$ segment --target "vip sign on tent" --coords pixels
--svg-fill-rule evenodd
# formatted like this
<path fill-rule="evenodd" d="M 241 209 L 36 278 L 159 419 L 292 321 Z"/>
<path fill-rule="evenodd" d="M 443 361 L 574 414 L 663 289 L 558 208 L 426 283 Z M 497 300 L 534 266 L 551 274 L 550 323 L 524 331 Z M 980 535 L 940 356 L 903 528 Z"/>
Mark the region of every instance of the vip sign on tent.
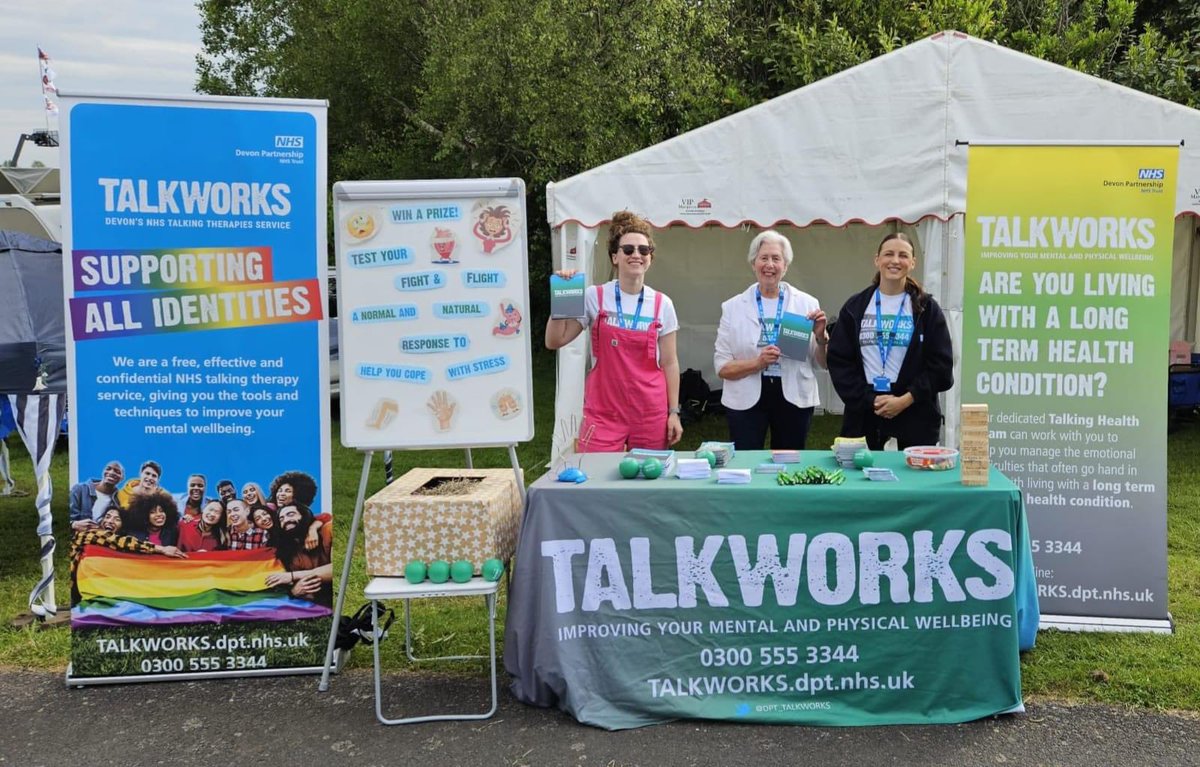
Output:
<path fill-rule="evenodd" d="M 63 246 L 71 413 L 72 679 L 80 681 L 316 668 L 331 621 L 332 576 L 328 436 L 327 328 L 325 322 L 325 105 L 261 100 L 160 101 L 101 97 L 64 97 L 63 176 L 68 216 Z"/>

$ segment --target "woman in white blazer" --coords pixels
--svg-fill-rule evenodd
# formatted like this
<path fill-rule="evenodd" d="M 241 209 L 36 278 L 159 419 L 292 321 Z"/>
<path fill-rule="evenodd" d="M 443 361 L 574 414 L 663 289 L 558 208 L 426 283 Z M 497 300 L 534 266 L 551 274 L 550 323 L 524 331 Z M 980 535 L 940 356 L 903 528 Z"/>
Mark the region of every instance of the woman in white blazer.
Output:
<path fill-rule="evenodd" d="M 762 450 L 768 428 L 771 434 L 770 449 L 803 449 L 818 396 L 813 364 L 825 367 L 828 338 L 825 315 L 815 298 L 782 281 L 794 255 L 789 241 L 779 233 L 768 229 L 752 239 L 747 257 L 757 282 L 722 304 L 722 313 L 715 346 L 714 367 L 723 382 L 722 403 L 726 410 L 730 436 L 737 450 Z M 807 353 L 800 360 L 783 356 L 776 344 L 781 317 L 785 313 L 803 315 L 814 323 Z"/>

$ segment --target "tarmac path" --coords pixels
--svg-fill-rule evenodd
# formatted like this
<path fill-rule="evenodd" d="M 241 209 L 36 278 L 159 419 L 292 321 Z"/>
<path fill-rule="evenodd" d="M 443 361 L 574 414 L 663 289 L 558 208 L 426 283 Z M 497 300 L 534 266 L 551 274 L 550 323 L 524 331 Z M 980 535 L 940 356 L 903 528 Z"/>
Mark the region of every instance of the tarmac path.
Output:
<path fill-rule="evenodd" d="M 500 709 L 491 720 L 384 727 L 375 720 L 370 672 L 355 669 L 333 677 L 328 693 L 317 692 L 317 677 L 275 677 L 67 688 L 60 674 L 0 670 L 0 765 L 19 767 L 206 765 L 233 766 L 311 765 L 317 767 L 408 765 L 447 767 L 462 765 L 584 765 L 588 767 L 622 767 L 626 765 L 708 765 L 760 767 L 777 764 L 864 767 L 891 765 L 1062 765 L 1071 767 L 1200 765 L 1200 716 L 1044 701 L 1028 702 L 1027 713 L 957 725 L 848 728 L 773 726 L 684 721 L 616 733 L 581 725 L 562 712 L 525 706 L 502 690 Z M 485 679 L 430 675 L 395 675 L 384 678 L 385 711 L 392 716 L 487 708 Z"/>

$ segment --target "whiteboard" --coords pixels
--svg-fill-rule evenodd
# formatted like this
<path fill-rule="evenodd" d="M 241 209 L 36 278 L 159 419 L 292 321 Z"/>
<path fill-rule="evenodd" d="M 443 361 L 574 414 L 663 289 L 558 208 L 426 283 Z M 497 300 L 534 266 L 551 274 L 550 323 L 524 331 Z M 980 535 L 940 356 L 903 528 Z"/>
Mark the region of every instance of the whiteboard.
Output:
<path fill-rule="evenodd" d="M 525 188 L 521 178 L 340 182 L 333 186 L 340 342 L 341 440 L 349 448 L 442 448 L 510 445 L 533 438 L 533 412 Z"/>

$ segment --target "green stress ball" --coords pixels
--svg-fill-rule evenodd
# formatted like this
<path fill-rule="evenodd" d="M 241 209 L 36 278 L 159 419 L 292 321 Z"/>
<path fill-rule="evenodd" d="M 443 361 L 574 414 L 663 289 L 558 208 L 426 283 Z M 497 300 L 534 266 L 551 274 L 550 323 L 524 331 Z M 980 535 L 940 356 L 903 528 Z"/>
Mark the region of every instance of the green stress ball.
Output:
<path fill-rule="evenodd" d="M 642 472 L 646 479 L 653 480 L 661 476 L 663 469 L 662 463 L 656 458 L 647 458 L 642 465 Z"/>
<path fill-rule="evenodd" d="M 451 568 L 449 563 L 443 560 L 437 560 L 430 563 L 428 569 L 428 577 L 430 581 L 436 584 L 442 584 L 449 580 Z"/>
<path fill-rule="evenodd" d="M 504 573 L 504 564 L 500 559 L 492 558 L 486 560 L 482 565 L 481 569 L 483 578 L 487 581 L 492 582 L 498 581 Z"/>
<path fill-rule="evenodd" d="M 471 580 L 474 573 L 474 569 L 471 562 L 464 560 L 457 560 L 450 567 L 451 579 L 456 583 L 465 583 Z"/>
<path fill-rule="evenodd" d="M 634 458 L 628 457 L 621 460 L 618 466 L 619 473 L 623 479 L 632 479 L 636 477 L 641 470 L 641 464 Z"/>
<path fill-rule="evenodd" d="M 854 453 L 853 460 L 855 467 L 862 469 L 874 466 L 874 457 L 872 452 L 868 449 L 860 449 Z"/>
<path fill-rule="evenodd" d="M 715 453 L 710 450 L 700 450 L 695 453 L 695 458 L 700 459 L 705 459 L 709 464 L 710 468 L 716 468 L 717 460 Z"/>
<path fill-rule="evenodd" d="M 413 560 L 408 562 L 405 568 L 405 578 L 411 584 L 418 584 L 426 580 L 427 570 L 425 563 L 420 560 Z"/>

